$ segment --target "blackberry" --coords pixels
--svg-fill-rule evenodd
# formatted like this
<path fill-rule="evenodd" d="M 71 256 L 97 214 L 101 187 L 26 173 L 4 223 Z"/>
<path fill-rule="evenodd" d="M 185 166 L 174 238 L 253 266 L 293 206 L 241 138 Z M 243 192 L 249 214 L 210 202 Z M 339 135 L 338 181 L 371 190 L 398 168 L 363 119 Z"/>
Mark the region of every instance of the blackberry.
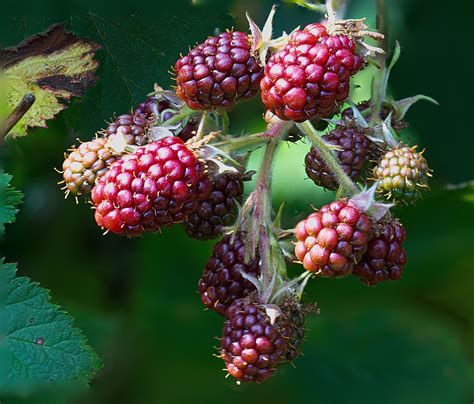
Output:
<path fill-rule="evenodd" d="M 114 122 L 110 123 L 105 131 L 104 135 L 106 138 L 110 138 L 114 136 L 120 131 L 125 137 L 127 144 L 131 145 L 142 146 L 146 145 L 148 143 L 148 139 L 146 133 L 149 123 L 148 119 L 141 115 L 135 114 L 133 115 L 129 114 L 125 114 L 119 116 Z"/>
<path fill-rule="evenodd" d="M 354 268 L 353 274 L 359 277 L 364 284 L 373 285 L 386 280 L 398 280 L 402 275 L 403 267 L 406 263 L 406 256 L 405 251 L 402 246 L 406 236 L 406 232 L 403 225 L 396 220 L 391 220 L 389 223 L 378 225 L 377 235 L 370 240 L 368 244 L 367 250 L 362 259 Z"/>
<path fill-rule="evenodd" d="M 231 107 L 240 99 L 247 99 L 252 98 L 257 94 L 260 81 L 263 76 L 263 69 L 252 54 L 250 40 L 244 32 L 225 32 L 213 37 L 209 37 L 204 43 L 195 46 L 188 54 L 177 61 L 174 67 L 176 75 L 176 94 L 185 101 L 191 109 L 208 110 Z"/>
<path fill-rule="evenodd" d="M 306 270 L 313 272 L 322 277 L 341 277 L 349 275 L 352 271 L 354 264 L 360 261 L 367 248 L 371 227 L 370 219 L 350 202 L 352 201 L 338 200 L 324 206 L 318 211 L 311 214 L 305 219 L 299 222 L 295 228 L 295 233 L 298 240 L 295 247 L 295 255 L 302 263 Z"/>
<path fill-rule="evenodd" d="M 339 106 L 347 97 L 349 93 L 349 78 L 361 68 L 362 64 L 361 57 L 355 53 L 356 44 L 354 40 L 344 35 L 338 35 L 330 36 L 322 24 L 310 24 L 302 30 L 297 30 L 292 33 L 286 46 L 271 56 L 265 67 L 265 75 L 261 82 L 261 97 L 264 105 L 281 119 L 301 122 L 309 119 L 329 117 L 339 110 Z"/>
<path fill-rule="evenodd" d="M 196 209 L 199 200 L 205 199 L 210 191 L 210 183 L 205 173 L 204 167 L 192 152 L 179 137 L 169 136 L 143 147 L 138 148 L 132 153 L 124 155 L 121 159 L 116 161 L 100 179 L 92 191 L 92 200 L 96 207 L 95 218 L 98 225 L 120 235 L 134 236 L 139 235 L 146 231 L 153 232 L 159 231 L 161 227 L 184 221 L 189 213 Z"/>
<path fill-rule="evenodd" d="M 363 129 L 355 125 L 337 125 L 336 128 L 323 137 L 327 143 L 334 146 L 338 146 L 339 150 L 335 151 L 336 156 L 341 163 L 343 169 L 350 178 L 356 181 L 360 179 L 364 169 L 371 145 L 370 140 L 363 134 Z M 339 185 L 336 179 L 331 172 L 330 168 L 325 164 L 316 148 L 312 147 L 305 157 L 305 165 L 306 173 L 311 180 L 317 185 L 325 188 L 329 190 L 337 190 Z"/>
<path fill-rule="evenodd" d="M 420 197 L 422 192 L 428 188 L 428 179 L 431 175 L 431 171 L 428 167 L 427 160 L 422 156 L 423 152 L 417 152 L 416 147 L 400 146 L 385 153 L 385 154 L 373 170 L 374 180 L 378 181 L 378 192 L 384 195 L 388 199 L 396 202 L 401 201 L 406 203 L 413 202 Z"/>
<path fill-rule="evenodd" d="M 190 237 L 201 240 L 205 240 L 218 237 L 221 233 L 223 227 L 231 225 L 235 220 L 237 212 L 237 207 L 236 202 L 242 203 L 243 185 L 242 175 L 238 174 L 217 174 L 211 177 L 212 189 L 207 199 L 200 202 L 196 210 L 188 215 L 187 219 L 184 223 L 186 232 Z"/>
<path fill-rule="evenodd" d="M 110 165 L 117 159 L 106 146 L 107 140 L 103 138 L 97 138 L 90 141 L 82 143 L 78 148 L 73 147 L 65 159 L 62 166 L 63 174 L 63 179 L 65 184 L 66 194 L 71 193 L 76 196 L 81 195 L 89 195 L 97 180 L 104 175 Z"/>
<path fill-rule="evenodd" d="M 201 299 L 204 305 L 222 315 L 224 315 L 228 307 L 236 300 L 247 296 L 256 290 L 255 286 L 249 281 L 243 278 L 240 272 L 244 272 L 256 278 L 259 277 L 261 271 L 258 257 L 247 263 L 245 261 L 245 250 L 244 235 L 238 231 L 234 236 L 230 235 L 226 236 L 214 246 L 212 255 L 208 261 L 201 278 L 198 284 L 198 288 L 201 295 Z"/>
<path fill-rule="evenodd" d="M 284 316 L 278 316 L 273 323 L 266 311 L 265 306 L 247 299 L 241 299 L 234 302 L 227 312 L 220 352 L 229 374 L 239 381 L 260 383 L 266 380 L 272 375 L 279 363 L 285 362 L 289 336 L 292 330 L 285 322 Z"/>

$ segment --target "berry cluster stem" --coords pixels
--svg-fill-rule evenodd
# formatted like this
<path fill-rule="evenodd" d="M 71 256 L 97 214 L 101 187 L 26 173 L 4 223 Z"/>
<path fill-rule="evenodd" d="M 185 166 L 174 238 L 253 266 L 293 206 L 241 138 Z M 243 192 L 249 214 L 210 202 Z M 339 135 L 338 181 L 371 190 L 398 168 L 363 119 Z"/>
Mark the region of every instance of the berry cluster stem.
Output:
<path fill-rule="evenodd" d="M 305 136 L 308 137 L 318 151 L 323 160 L 333 173 L 340 186 L 349 194 L 357 193 L 359 189 L 344 171 L 333 150 L 326 144 L 317 131 L 309 121 L 305 121 L 297 124 L 298 127 Z"/>
<path fill-rule="evenodd" d="M 276 274 L 285 275 L 280 264 L 282 252 L 275 247 L 276 238 L 272 235 L 273 229 L 271 219 L 272 208 L 271 197 L 272 166 L 276 152 L 281 140 L 292 126 L 292 122 L 283 122 L 273 126 L 268 133 L 267 139 L 270 138 L 266 145 L 264 154 L 254 190 L 250 195 L 243 207 L 243 212 L 252 212 L 245 219 L 247 222 L 249 232 L 248 249 L 250 256 L 254 257 L 258 249 L 262 263 L 262 282 L 264 293 L 263 299 L 268 298 L 272 294 L 274 285 L 276 278 Z"/>

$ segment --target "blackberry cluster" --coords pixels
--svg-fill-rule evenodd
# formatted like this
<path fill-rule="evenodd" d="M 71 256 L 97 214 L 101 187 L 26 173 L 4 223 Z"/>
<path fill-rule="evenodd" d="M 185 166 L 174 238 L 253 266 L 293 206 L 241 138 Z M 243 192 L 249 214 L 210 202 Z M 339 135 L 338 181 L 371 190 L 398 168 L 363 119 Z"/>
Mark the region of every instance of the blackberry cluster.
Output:
<path fill-rule="evenodd" d="M 388 280 L 398 280 L 402 276 L 403 268 L 406 262 L 405 250 L 401 248 L 406 236 L 406 232 L 403 225 L 396 220 L 391 220 L 389 223 L 379 225 L 378 234 L 369 241 L 367 250 L 362 259 L 354 268 L 353 274 L 359 277 L 364 284 L 373 285 Z"/>
<path fill-rule="evenodd" d="M 373 171 L 375 181 L 378 181 L 378 191 L 385 196 L 388 200 L 409 202 L 413 202 L 420 197 L 422 192 L 428 188 L 428 179 L 431 173 L 426 160 L 421 153 L 416 151 L 416 147 L 400 146 L 400 147 L 390 150 L 383 156 Z"/>
<path fill-rule="evenodd" d="M 211 183 L 212 189 L 208 197 L 204 200 L 200 202 L 196 210 L 188 215 L 187 219 L 184 223 L 186 232 L 190 237 L 201 240 L 205 240 L 215 238 L 220 235 L 223 227 L 231 225 L 235 220 L 237 212 L 237 203 L 242 203 L 243 185 L 242 174 L 217 174 L 211 177 Z"/>
<path fill-rule="evenodd" d="M 341 103 L 348 97 L 350 76 L 356 73 L 362 67 L 362 61 L 360 56 L 356 54 L 356 42 L 346 35 L 329 35 L 325 27 L 321 24 L 310 24 L 302 30 L 297 30 L 293 32 L 286 46 L 271 56 L 265 67 L 265 75 L 261 82 L 261 95 L 264 105 L 281 119 L 301 122 L 310 119 L 328 117 L 337 112 Z"/>
<path fill-rule="evenodd" d="M 313 272 L 322 277 L 341 277 L 349 275 L 353 269 L 354 263 L 359 262 L 366 251 L 371 229 L 371 224 L 368 217 L 349 202 L 338 200 L 324 206 L 318 211 L 311 214 L 305 219 L 299 222 L 294 229 L 298 241 L 295 247 L 295 255 L 302 263 L 306 270 Z"/>
<path fill-rule="evenodd" d="M 264 306 L 256 302 L 246 299 L 239 299 L 227 311 L 220 352 L 229 374 L 239 381 L 260 383 L 266 380 L 272 375 L 279 363 L 286 361 L 288 342 L 292 333 L 291 325 L 285 321 L 284 316 L 278 316 L 273 324 L 267 314 Z"/>
<path fill-rule="evenodd" d="M 136 236 L 146 232 L 154 232 L 159 231 L 161 227 L 184 221 L 189 213 L 195 210 L 199 200 L 206 198 L 210 190 L 210 183 L 205 173 L 204 167 L 192 152 L 179 137 L 166 137 L 161 140 L 140 148 L 116 161 L 100 179 L 92 191 L 92 200 L 96 208 L 95 217 L 98 225 L 117 234 L 131 236 Z"/>
<path fill-rule="evenodd" d="M 232 107 L 239 99 L 247 99 L 252 98 L 257 94 L 260 81 L 263 76 L 263 69 L 252 54 L 250 41 L 246 33 L 240 32 L 224 32 L 217 36 L 208 38 L 205 42 L 196 46 L 188 54 L 177 61 L 174 67 L 176 74 L 176 92 L 192 109 L 207 110 Z"/>
<path fill-rule="evenodd" d="M 89 195 L 97 180 L 102 177 L 113 162 L 115 162 L 116 158 L 107 146 L 107 140 L 103 138 L 97 138 L 90 141 L 82 143 L 78 148 L 73 147 L 69 155 L 67 155 L 63 163 L 62 169 L 66 192 L 69 192 L 74 195 Z"/>
<path fill-rule="evenodd" d="M 231 304 L 238 299 L 243 298 L 257 290 L 253 284 L 242 276 L 242 272 L 250 275 L 255 278 L 259 277 L 261 270 L 258 257 L 248 262 L 245 261 L 245 236 L 239 232 L 234 235 L 227 235 L 214 246 L 212 255 L 208 261 L 198 285 L 199 290 L 203 304 L 207 307 L 217 312 L 223 316 Z"/>
<path fill-rule="evenodd" d="M 333 130 L 323 137 L 327 144 L 339 147 L 335 152 L 336 156 L 341 164 L 343 169 L 349 177 L 355 181 L 360 180 L 364 170 L 371 145 L 370 140 L 365 136 L 362 128 L 352 124 L 353 125 L 339 125 Z M 305 157 L 305 167 L 307 175 L 316 185 L 321 186 L 329 190 L 337 190 L 339 185 L 329 167 L 327 166 L 316 148 L 312 147 Z"/>

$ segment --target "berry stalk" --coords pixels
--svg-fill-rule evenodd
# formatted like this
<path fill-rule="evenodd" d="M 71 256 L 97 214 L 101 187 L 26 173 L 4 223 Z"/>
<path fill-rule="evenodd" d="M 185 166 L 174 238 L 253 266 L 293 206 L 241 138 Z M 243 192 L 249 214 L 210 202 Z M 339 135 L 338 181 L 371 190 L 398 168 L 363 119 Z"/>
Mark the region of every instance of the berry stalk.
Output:
<path fill-rule="evenodd" d="M 284 262 L 281 251 L 275 247 L 276 239 L 272 233 L 271 211 L 272 213 L 271 195 L 272 166 L 276 151 L 282 138 L 293 125 L 289 122 L 282 122 L 272 127 L 268 134 L 271 140 L 267 143 L 256 183 L 254 190 L 247 200 L 243 208 L 244 215 L 249 222 L 250 232 L 248 241 L 250 258 L 254 257 L 258 249 L 261 258 L 262 266 L 262 282 L 264 291 L 271 295 L 277 271 L 283 276 L 280 262 Z M 251 211 L 251 215 L 245 215 L 246 213 Z"/>
<path fill-rule="evenodd" d="M 332 172 L 340 186 L 342 188 L 349 194 L 357 193 L 359 190 L 356 185 L 344 171 L 334 152 L 324 141 L 316 130 L 308 120 L 301 123 L 297 123 L 298 128 L 308 137 L 318 151 L 322 159 Z"/>

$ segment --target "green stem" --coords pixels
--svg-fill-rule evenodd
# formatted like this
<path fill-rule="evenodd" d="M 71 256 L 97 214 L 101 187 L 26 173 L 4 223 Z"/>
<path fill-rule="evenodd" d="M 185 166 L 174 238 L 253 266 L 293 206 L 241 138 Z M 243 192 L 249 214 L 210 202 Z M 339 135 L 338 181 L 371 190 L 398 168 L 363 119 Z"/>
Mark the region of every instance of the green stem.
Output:
<path fill-rule="evenodd" d="M 316 130 L 308 120 L 297 124 L 298 128 L 307 136 L 319 153 L 325 163 L 330 169 L 336 179 L 341 187 L 344 188 L 347 193 L 352 194 L 357 193 L 359 189 L 344 171 L 341 166 L 341 165 L 334 152 L 324 141 Z"/>
<path fill-rule="evenodd" d="M 205 110 L 202 114 L 201 119 L 199 125 L 197 129 L 196 136 L 195 134 L 196 139 L 201 139 L 203 138 L 206 127 L 206 123 L 208 115 L 208 112 L 206 111 Z"/>
<path fill-rule="evenodd" d="M 283 255 L 277 244 L 277 239 L 272 233 L 271 213 L 272 213 L 271 193 L 272 167 L 276 152 L 281 140 L 292 126 L 292 122 L 282 122 L 273 126 L 267 135 L 271 138 L 266 145 L 260 169 L 258 175 L 254 191 L 249 198 L 253 206 L 251 219 L 250 248 L 258 248 L 261 261 L 262 275 L 262 281 L 264 293 L 262 299 L 266 302 L 273 293 L 277 273 L 286 276 L 286 268 Z M 282 268 L 282 263 L 285 268 Z"/>
<path fill-rule="evenodd" d="M 224 110 L 219 110 L 218 113 L 219 118 L 220 116 L 221 126 L 221 132 L 224 137 L 227 136 L 229 128 L 229 118 L 227 112 Z"/>
<path fill-rule="evenodd" d="M 169 119 L 164 122 L 160 125 L 158 126 L 170 126 L 177 123 L 190 116 L 195 114 L 199 114 L 201 112 L 190 109 L 186 104 L 182 109 L 181 112 L 173 116 Z"/>

